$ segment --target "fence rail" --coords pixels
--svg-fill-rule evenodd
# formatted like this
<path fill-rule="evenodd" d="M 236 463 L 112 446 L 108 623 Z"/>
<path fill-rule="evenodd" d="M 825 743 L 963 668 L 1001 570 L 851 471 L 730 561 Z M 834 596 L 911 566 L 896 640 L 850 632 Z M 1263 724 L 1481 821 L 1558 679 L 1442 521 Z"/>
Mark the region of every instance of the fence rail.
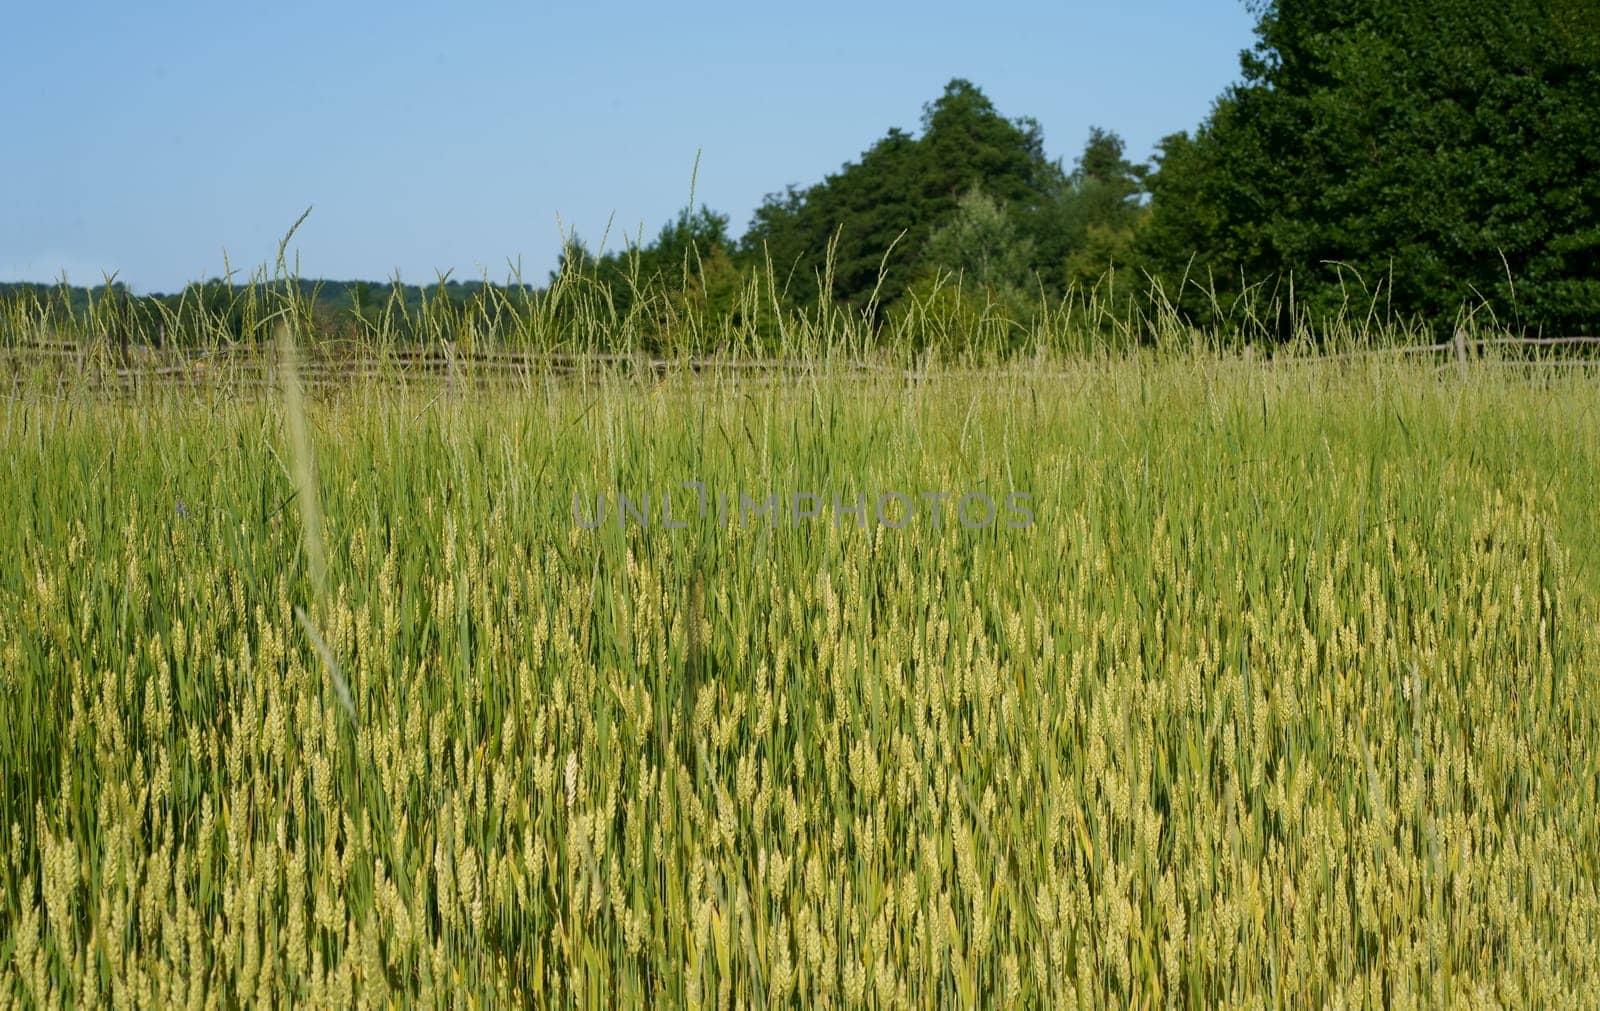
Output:
<path fill-rule="evenodd" d="M 327 386 L 371 380 L 418 381 L 444 380 L 473 385 L 620 371 L 661 376 L 671 373 L 785 377 L 826 372 L 925 379 L 929 371 L 888 362 L 716 356 L 673 358 L 642 353 L 524 352 L 504 349 L 468 350 L 449 344 L 371 349 L 327 343 L 303 348 L 298 374 L 311 386 Z M 224 379 L 239 386 L 268 385 L 274 381 L 273 356 L 263 347 L 199 351 L 138 347 L 122 351 L 107 344 L 42 341 L 0 346 L 0 376 L 8 372 L 16 383 L 32 372 L 63 380 L 78 377 L 97 387 L 129 389 L 144 386 L 198 386 Z M 1388 357 L 1449 356 L 1439 369 L 1473 365 L 1600 370 L 1600 358 L 1545 354 L 1516 358 L 1484 357 L 1491 350 L 1535 349 L 1541 352 L 1600 348 L 1600 336 L 1470 338 L 1458 332 L 1452 341 L 1311 355 L 1272 355 L 1265 359 L 1303 364 Z M 1030 368 L 1029 374 L 1046 374 L 1049 370 Z"/>
<path fill-rule="evenodd" d="M 315 388 L 367 381 L 444 382 L 478 386 L 532 381 L 552 377 L 579 377 L 623 373 L 659 378 L 674 372 L 696 375 L 794 377 L 820 373 L 921 377 L 925 373 L 884 362 L 718 356 L 671 358 L 650 354 L 484 351 L 463 351 L 446 345 L 427 348 L 393 348 L 364 353 L 329 353 L 327 348 L 303 348 L 296 370 L 302 382 Z M 274 384 L 277 367 L 273 353 L 267 348 L 195 352 L 161 349 L 138 349 L 126 354 L 64 342 L 0 347 L 0 382 L 8 373 L 15 385 L 30 376 L 63 382 L 74 379 L 95 388 L 130 389 L 145 386 L 201 386 L 221 381 L 237 387 L 262 387 Z"/>

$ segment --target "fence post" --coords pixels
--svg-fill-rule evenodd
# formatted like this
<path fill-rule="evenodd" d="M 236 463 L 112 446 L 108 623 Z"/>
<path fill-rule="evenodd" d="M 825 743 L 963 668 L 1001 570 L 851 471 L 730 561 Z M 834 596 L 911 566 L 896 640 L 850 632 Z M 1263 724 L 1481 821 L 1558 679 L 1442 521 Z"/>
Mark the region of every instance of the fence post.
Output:
<path fill-rule="evenodd" d="M 1460 374 L 1464 378 L 1467 371 L 1467 344 L 1465 330 L 1457 328 L 1454 335 L 1454 350 Z"/>

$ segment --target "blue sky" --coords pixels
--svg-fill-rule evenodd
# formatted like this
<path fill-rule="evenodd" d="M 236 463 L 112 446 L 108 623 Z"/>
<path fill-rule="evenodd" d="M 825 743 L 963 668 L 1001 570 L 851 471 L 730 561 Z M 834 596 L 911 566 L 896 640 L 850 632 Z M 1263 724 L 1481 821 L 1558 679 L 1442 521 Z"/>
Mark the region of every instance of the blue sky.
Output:
<path fill-rule="evenodd" d="M 916 131 L 922 108 L 954 76 L 979 84 L 1004 115 L 1039 119 L 1049 155 L 1072 162 L 1093 124 L 1121 132 L 1135 157 L 1147 157 L 1160 136 L 1195 126 L 1238 72 L 1238 52 L 1251 44 L 1251 16 L 1237 0 L 1114 4 L 1036 3 L 870 5 L 832 0 L 783 7 L 745 3 L 596 5 L 583 9 L 495 3 L 472 6 L 351 3 L 194 4 L 18 4 L 6 13 L 0 40 L 0 80 L 8 110 L 0 162 L 0 280 L 98 281 L 109 270 L 140 292 L 168 290 L 222 271 L 224 253 L 241 270 L 271 262 L 280 235 L 308 205 L 315 208 L 292 245 L 305 276 L 432 281 L 439 270 L 503 281 L 513 260 L 531 282 L 543 283 L 561 243 L 557 220 L 595 246 L 612 219 L 612 247 L 624 233 L 651 236 L 687 202 L 697 150 L 702 152 L 695 199 L 729 215 L 739 235 L 763 196 L 790 183 L 809 184 L 854 158 L 892 125 Z"/>

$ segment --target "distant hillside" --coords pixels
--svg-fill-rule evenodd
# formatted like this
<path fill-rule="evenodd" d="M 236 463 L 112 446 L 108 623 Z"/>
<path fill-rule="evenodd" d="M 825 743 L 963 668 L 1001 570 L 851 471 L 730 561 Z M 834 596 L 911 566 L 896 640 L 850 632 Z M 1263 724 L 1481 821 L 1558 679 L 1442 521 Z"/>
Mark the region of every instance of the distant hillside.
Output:
<path fill-rule="evenodd" d="M 380 281 L 298 279 L 294 282 L 303 297 L 314 297 L 317 304 L 335 310 L 386 305 L 395 297 L 410 310 L 420 307 L 424 301 L 444 296 L 451 301 L 465 303 L 489 287 L 505 292 L 520 290 L 514 286 L 489 284 L 485 282 L 449 280 L 442 284 L 421 285 Z M 115 297 L 168 304 L 174 307 L 185 298 L 213 301 L 220 295 L 243 297 L 253 288 L 262 293 L 275 286 L 270 282 L 252 282 L 228 284 L 220 279 L 189 284 L 177 292 L 133 296 L 125 284 L 85 286 L 18 282 L 0 282 L 0 301 L 31 298 L 46 303 L 70 305 L 75 312 L 86 312 L 92 303 L 106 298 L 109 291 Z"/>
<path fill-rule="evenodd" d="M 0 281 L 0 317 L 9 309 L 22 309 L 22 316 L 35 317 L 39 309 L 60 323 L 72 323 L 114 336 L 122 332 L 154 339 L 171 329 L 166 324 L 179 320 L 178 331 L 190 334 L 211 330 L 211 325 L 193 327 L 197 320 L 209 320 L 234 336 L 245 336 L 254 322 L 269 314 L 292 284 L 296 303 L 316 317 L 319 329 L 331 332 L 360 329 L 363 320 L 375 325 L 386 316 L 391 317 L 390 330 L 405 333 L 404 320 L 419 318 L 426 307 L 436 311 L 480 303 L 490 288 L 516 305 L 536 289 L 453 280 L 430 285 L 302 278 L 287 282 L 258 281 L 232 284 L 215 279 L 188 285 L 176 292 L 135 295 L 123 284 L 84 286 Z"/>

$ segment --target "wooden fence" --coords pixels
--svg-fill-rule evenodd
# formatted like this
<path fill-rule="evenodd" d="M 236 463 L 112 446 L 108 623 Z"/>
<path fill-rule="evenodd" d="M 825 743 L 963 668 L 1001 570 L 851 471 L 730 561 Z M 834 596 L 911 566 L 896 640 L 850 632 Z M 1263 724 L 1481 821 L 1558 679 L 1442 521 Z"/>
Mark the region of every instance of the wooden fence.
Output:
<path fill-rule="evenodd" d="M 613 373 L 662 376 L 673 373 L 707 376 L 767 376 L 780 380 L 820 373 L 926 379 L 931 371 L 885 361 L 793 359 L 726 356 L 670 358 L 645 354 L 535 352 L 464 350 L 450 344 L 373 349 L 326 341 L 303 349 L 297 370 L 307 386 L 325 387 L 365 381 L 430 382 L 488 385 L 538 381 L 550 377 L 579 377 Z M 107 389 L 223 384 L 249 388 L 274 383 L 274 358 L 266 348 L 254 347 L 211 352 L 134 347 L 120 354 L 108 346 L 59 341 L 0 346 L 0 376 L 10 375 L 13 387 L 31 377 L 61 384 L 76 383 Z M 1310 355 L 1279 352 L 1264 359 L 1304 364 L 1377 358 L 1433 356 L 1439 370 L 1466 369 L 1474 365 L 1600 370 L 1600 336 L 1473 339 L 1458 331 L 1453 341 Z M 1049 374 L 1048 368 L 1028 367 L 1029 375 Z M 1511 352 L 1510 356 L 1491 356 L 1490 352 Z"/>

